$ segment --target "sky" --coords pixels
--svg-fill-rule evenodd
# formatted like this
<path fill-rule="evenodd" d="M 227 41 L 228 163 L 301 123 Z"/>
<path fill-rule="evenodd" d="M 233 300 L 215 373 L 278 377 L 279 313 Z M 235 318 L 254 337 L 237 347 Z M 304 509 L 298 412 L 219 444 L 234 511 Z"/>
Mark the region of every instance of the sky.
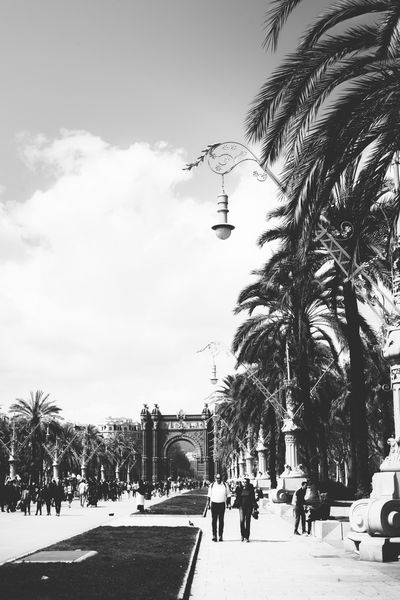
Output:
<path fill-rule="evenodd" d="M 237 227 L 228 241 L 218 240 L 210 227 L 216 222 L 216 197 L 220 190 L 220 179 L 204 164 L 188 173 L 182 167 L 196 158 L 207 144 L 228 141 L 245 142 L 244 122 L 250 103 L 283 54 L 291 49 L 299 31 L 327 3 L 323 0 L 306 0 L 289 22 L 278 54 L 272 55 L 262 48 L 264 19 L 269 0 L 146 0 L 2 0 L 0 11 L 0 76 L 2 83 L 0 122 L 0 407 L 4 412 L 17 398 L 28 398 L 30 391 L 43 390 L 62 410 L 62 416 L 69 421 L 99 424 L 108 416 L 138 419 L 143 403 L 158 404 L 162 413 L 201 412 L 204 402 L 215 389 L 210 382 L 212 356 L 209 350 L 198 352 L 211 342 L 221 343 L 216 362 L 219 382 L 233 370 L 234 360 L 229 354 L 233 336 L 243 317 L 232 315 L 240 291 L 253 280 L 251 272 L 263 264 L 272 250 L 258 248 L 257 239 L 267 226 L 266 214 L 277 202 L 277 187 L 269 180 L 261 184 L 252 175 L 255 166 L 246 162 L 224 180 L 230 202 L 230 221 Z"/>

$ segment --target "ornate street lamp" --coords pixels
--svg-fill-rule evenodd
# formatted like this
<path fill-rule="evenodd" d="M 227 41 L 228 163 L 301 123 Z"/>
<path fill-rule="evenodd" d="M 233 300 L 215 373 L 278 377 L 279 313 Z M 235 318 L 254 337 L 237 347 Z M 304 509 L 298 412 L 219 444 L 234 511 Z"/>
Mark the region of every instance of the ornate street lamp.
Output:
<path fill-rule="evenodd" d="M 285 192 L 283 185 L 270 169 L 262 167 L 256 156 L 246 147 L 242 144 L 237 142 L 225 142 L 219 144 L 209 145 L 195 161 L 186 165 L 185 170 L 189 170 L 200 165 L 207 158 L 208 165 L 213 172 L 221 176 L 221 185 L 222 191 L 218 196 L 218 207 L 217 212 L 220 216 L 218 224 L 211 226 L 218 238 L 224 240 L 229 238 L 234 226 L 228 223 L 228 197 L 224 188 L 224 176 L 229 173 L 240 164 L 247 161 L 255 162 L 258 168 L 251 174 L 263 183 L 269 176 L 281 191 Z M 297 419 L 299 408 L 295 406 L 292 391 L 294 384 L 290 376 L 288 349 L 286 347 L 286 363 L 288 375 L 288 379 L 285 383 L 285 389 L 287 409 L 287 414 L 284 419 L 284 426 L 286 454 L 285 459 L 290 468 L 282 474 L 278 481 L 278 486 L 273 495 L 273 502 L 284 502 L 299 487 L 298 480 L 303 479 L 305 475 L 298 461 L 298 436 L 300 428 Z M 211 382 L 215 383 L 215 378 L 211 378 Z"/>
<path fill-rule="evenodd" d="M 221 192 L 217 197 L 217 206 L 218 222 L 211 227 L 215 231 L 218 238 L 224 240 L 230 237 L 232 230 L 236 227 L 228 222 L 228 198 L 224 186 L 224 176 L 229 173 L 238 165 L 246 161 L 254 161 L 257 165 L 257 169 L 252 174 L 261 182 L 266 180 L 268 176 L 274 181 L 281 190 L 283 190 L 281 183 L 269 169 L 261 166 L 256 156 L 245 146 L 237 142 L 225 142 L 219 144 L 209 145 L 202 153 L 197 160 L 192 163 L 187 164 L 184 170 L 189 170 L 200 165 L 206 157 L 210 169 L 215 173 L 221 176 Z"/>

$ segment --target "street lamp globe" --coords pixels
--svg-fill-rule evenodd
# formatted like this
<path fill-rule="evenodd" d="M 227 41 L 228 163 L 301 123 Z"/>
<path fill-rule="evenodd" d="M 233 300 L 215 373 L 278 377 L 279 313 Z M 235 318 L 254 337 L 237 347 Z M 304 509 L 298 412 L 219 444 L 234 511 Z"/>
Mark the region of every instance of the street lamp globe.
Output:
<path fill-rule="evenodd" d="M 225 240 L 229 238 L 231 234 L 231 231 L 235 228 L 233 225 L 226 223 L 220 223 L 213 226 L 212 227 L 212 228 L 215 232 L 217 237 L 222 240 Z"/>

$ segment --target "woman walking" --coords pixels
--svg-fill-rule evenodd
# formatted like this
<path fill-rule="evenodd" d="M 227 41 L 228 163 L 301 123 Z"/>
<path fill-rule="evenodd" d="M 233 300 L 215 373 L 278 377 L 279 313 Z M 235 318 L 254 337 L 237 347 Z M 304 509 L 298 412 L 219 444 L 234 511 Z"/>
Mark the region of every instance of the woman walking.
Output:
<path fill-rule="evenodd" d="M 236 497 L 233 506 L 235 508 L 239 508 L 240 523 L 241 541 L 249 542 L 250 534 L 250 527 L 251 517 L 254 509 L 258 509 L 258 506 L 253 485 L 250 482 L 250 478 L 246 477 L 243 480 L 243 484 L 239 484 L 235 489 Z"/>
<path fill-rule="evenodd" d="M 145 497 L 146 489 L 142 480 L 139 480 L 138 485 L 136 489 L 136 500 L 137 510 L 141 513 L 145 512 L 144 511 L 144 501 Z"/>
<path fill-rule="evenodd" d="M 50 516 L 51 512 L 51 507 L 53 498 L 52 495 L 52 487 L 48 484 L 44 484 L 41 491 L 43 501 L 46 505 L 47 516 Z"/>
<path fill-rule="evenodd" d="M 25 484 L 22 489 L 21 496 L 21 507 L 24 512 L 24 515 L 31 515 L 31 493 L 29 487 Z"/>

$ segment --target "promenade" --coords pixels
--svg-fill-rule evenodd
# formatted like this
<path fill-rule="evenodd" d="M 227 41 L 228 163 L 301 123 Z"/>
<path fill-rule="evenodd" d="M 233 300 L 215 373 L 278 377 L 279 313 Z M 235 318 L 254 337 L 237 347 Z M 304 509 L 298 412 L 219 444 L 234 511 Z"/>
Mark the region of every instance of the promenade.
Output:
<path fill-rule="evenodd" d="M 399 562 L 386 564 L 361 562 L 354 555 L 311 537 L 293 536 L 291 523 L 267 511 L 261 513 L 258 521 L 252 520 L 251 543 L 240 542 L 238 510 L 226 511 L 224 542 L 211 542 L 211 515 L 190 517 L 191 523 L 204 530 L 190 594 L 190 600 L 209 600 L 213 598 L 220 600 L 298 600 L 363 600 L 367 599 L 398 600 L 400 592 L 400 566 Z M 0 514 L 0 563 L 36 550 L 100 525 L 129 526 L 161 525 L 174 527 L 189 524 L 189 517 L 133 514 L 136 506 L 133 499 L 128 500 L 125 495 L 123 501 L 100 503 L 98 508 L 81 508 L 75 499 L 71 509 L 64 502 L 61 516 L 24 517 L 22 513 Z M 152 504 L 161 500 L 157 498 Z"/>
<path fill-rule="evenodd" d="M 259 521 L 252 520 L 250 543 L 240 542 L 239 519 L 238 510 L 226 511 L 224 542 L 212 542 L 210 518 L 205 517 L 203 525 L 204 532 L 190 596 L 191 600 L 203 600 L 214 598 L 221 600 L 357 600 L 375 599 L 394 600 L 400 597 L 400 563 L 374 563 L 360 562 L 354 555 L 311 537 L 293 535 L 293 527 L 291 523 L 267 511 L 260 514 Z"/>

